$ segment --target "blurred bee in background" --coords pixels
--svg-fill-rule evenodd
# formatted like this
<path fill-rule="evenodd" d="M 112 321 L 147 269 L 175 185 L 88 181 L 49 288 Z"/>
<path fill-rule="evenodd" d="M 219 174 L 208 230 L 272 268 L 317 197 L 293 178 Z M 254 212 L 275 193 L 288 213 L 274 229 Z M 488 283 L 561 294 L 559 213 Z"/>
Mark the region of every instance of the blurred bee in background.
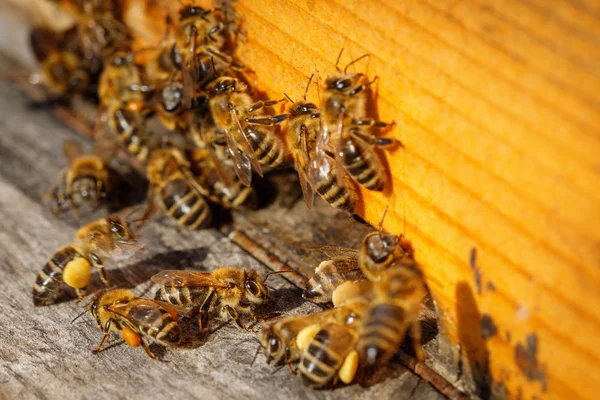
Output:
<path fill-rule="evenodd" d="M 157 359 L 149 347 L 148 340 L 152 340 L 164 345 L 172 346 L 180 344 L 182 335 L 178 320 L 177 308 L 159 301 L 137 297 L 130 290 L 122 289 L 114 289 L 101 292 L 91 301 L 89 310 L 96 321 L 99 328 L 104 334 L 98 347 L 91 353 L 96 354 L 102 351 L 105 343 L 109 339 L 111 332 L 119 334 L 128 345 L 132 347 L 142 346 L 148 356 L 153 359 Z"/>
<path fill-rule="evenodd" d="M 425 356 L 421 347 L 421 326 L 419 320 L 420 307 L 427 291 L 423 275 L 413 262 L 406 264 L 396 264 L 381 273 L 380 279 L 373 284 L 373 298 L 365 313 L 363 322 L 359 330 L 359 337 L 357 348 L 362 364 L 368 367 L 386 364 L 396 352 L 404 338 L 406 331 L 410 329 L 417 358 L 423 360 Z"/>
<path fill-rule="evenodd" d="M 106 202 L 107 196 L 111 189 L 110 175 L 108 167 L 108 154 L 102 155 L 96 152 L 84 153 L 80 144 L 71 140 L 66 140 L 63 144 L 63 150 L 70 165 L 61 172 L 56 185 L 44 197 L 52 202 L 55 206 L 50 210 L 54 213 L 63 211 L 68 204 L 72 207 L 74 211 L 80 208 L 95 208 Z"/>
<path fill-rule="evenodd" d="M 202 334 L 208 331 L 208 314 L 211 307 L 218 307 L 223 318 L 230 318 L 243 330 L 248 330 L 240 318 L 240 314 L 248 314 L 256 321 L 255 306 L 266 303 L 269 299 L 269 291 L 265 285 L 263 279 L 256 271 L 237 268 L 218 268 L 211 272 L 184 271 L 170 270 L 160 272 L 151 278 L 153 282 L 161 286 L 157 292 L 155 298 L 175 305 L 187 307 L 193 315 L 197 314 L 199 318 L 199 324 Z"/>
<path fill-rule="evenodd" d="M 256 115 L 254 112 L 282 101 L 262 101 L 254 102 L 247 92 L 247 85 L 232 77 L 222 76 L 213 81 L 205 88 L 209 101 L 209 107 L 214 123 L 215 129 L 223 135 L 236 173 L 243 185 L 250 186 L 253 168 L 262 177 L 261 164 L 275 168 L 281 166 L 287 161 L 285 148 L 282 141 L 276 133 L 277 124 L 285 120 L 286 115 Z"/>
<path fill-rule="evenodd" d="M 342 52 L 340 52 L 336 64 L 337 73 L 327 77 L 323 90 L 323 99 L 320 110 L 321 118 L 321 129 L 315 145 L 315 155 L 310 167 L 311 173 L 315 178 L 328 172 L 331 167 L 330 157 L 335 158 L 335 168 L 339 184 L 343 185 L 345 181 L 345 172 L 360 185 L 370 190 L 382 191 L 387 181 L 387 172 L 376 150 L 379 147 L 386 148 L 399 143 L 395 139 L 385 138 L 378 138 L 370 134 L 368 128 L 373 127 L 381 128 L 390 126 L 390 124 L 367 118 L 368 87 L 376 81 L 377 77 L 368 82 L 363 73 L 349 73 L 347 68 L 370 55 L 366 54 L 350 62 L 342 71 L 338 66 Z"/>
<path fill-rule="evenodd" d="M 78 45 L 78 32 L 75 26 L 60 33 L 46 27 L 33 28 L 30 34 L 30 42 L 35 58 L 40 64 L 40 74 L 33 74 L 30 78 L 31 82 L 44 84 L 52 99 L 69 100 L 74 94 L 81 94 L 87 96 L 92 95 L 94 84 L 97 78 L 93 71 L 87 70 Z"/>
<path fill-rule="evenodd" d="M 181 151 L 174 147 L 166 147 L 153 150 L 148 161 L 147 176 L 150 183 L 148 198 L 148 208 L 145 214 L 144 219 L 152 214 L 155 206 L 175 220 L 181 225 L 189 229 L 199 229 L 208 226 L 212 219 L 212 213 L 209 205 L 205 198 L 206 192 L 198 183 L 190 171 L 190 164 Z"/>
<path fill-rule="evenodd" d="M 337 180 L 334 170 L 334 158 L 325 154 L 321 160 L 321 167 L 314 170 L 312 175 L 309 171 L 317 140 L 321 126 L 319 109 L 317 105 L 306 101 L 306 95 L 313 76 L 311 75 L 304 93 L 303 101 L 295 102 L 285 95 L 292 104 L 288 109 L 288 125 L 285 137 L 290 156 L 294 161 L 294 166 L 298 174 L 305 202 L 308 208 L 312 208 L 314 197 L 313 189 L 327 202 L 334 207 L 353 214 L 356 200 L 356 195 L 352 184 L 346 180 L 342 184 Z"/>
<path fill-rule="evenodd" d="M 103 134 L 103 128 L 109 127 L 108 137 L 113 136 L 140 164 L 144 165 L 149 153 L 149 136 L 146 130 L 146 121 L 153 112 L 147 105 L 147 96 L 154 90 L 154 86 L 144 84 L 142 80 L 141 67 L 134 62 L 135 54 L 122 52 L 116 54 L 106 66 L 100 78 L 98 90 L 100 101 L 98 124 L 95 130 L 96 140 Z"/>
<path fill-rule="evenodd" d="M 109 287 L 109 279 L 104 267 L 103 259 L 109 258 L 120 260 L 128 257 L 133 251 L 141 248 L 137 241 L 137 237 L 121 216 L 113 215 L 106 218 L 94 221 L 79 229 L 76 234 L 76 242 L 59 249 L 44 266 L 38 275 L 33 288 L 33 301 L 36 306 L 49 305 L 54 303 L 60 296 L 65 285 L 74 289 L 78 298 L 82 298 L 91 279 L 92 267 L 97 268 L 104 286 Z"/>

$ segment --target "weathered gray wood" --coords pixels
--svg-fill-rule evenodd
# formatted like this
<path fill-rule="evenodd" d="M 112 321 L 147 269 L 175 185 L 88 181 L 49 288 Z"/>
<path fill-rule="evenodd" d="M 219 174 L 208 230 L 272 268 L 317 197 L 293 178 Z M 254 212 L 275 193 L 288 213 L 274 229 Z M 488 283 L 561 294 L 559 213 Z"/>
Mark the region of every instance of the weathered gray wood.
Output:
<path fill-rule="evenodd" d="M 27 100 L 15 87 L 0 81 L 0 188 L 0 318 L 0 398 L 38 399 L 43 398 L 146 398 L 177 397 L 210 399 L 229 397 L 237 399 L 270 397 L 274 399 L 303 398 L 412 398 L 433 399 L 444 398 L 431 385 L 396 362 L 384 372 L 382 381 L 368 388 L 353 385 L 332 391 L 310 391 L 303 387 L 299 377 L 290 375 L 286 367 L 279 370 L 265 364 L 262 355 L 256 353 L 258 345 L 254 334 L 242 332 L 233 325 L 213 318 L 210 327 L 217 330 L 196 348 L 172 349 L 157 351 L 162 361 L 152 361 L 139 349 L 133 349 L 114 338 L 103 353 L 95 357 L 89 352 L 100 340 L 100 332 L 88 316 L 69 324 L 85 305 L 70 301 L 44 308 L 34 308 L 31 299 L 31 286 L 40 268 L 59 246 L 69 242 L 78 223 L 68 215 L 58 217 L 50 214 L 40 203 L 40 195 L 45 192 L 65 163 L 60 150 L 62 140 L 78 136 L 44 111 L 33 112 L 26 108 Z M 109 269 L 114 283 L 130 287 L 139 295 L 150 287 L 149 277 L 162 269 L 184 268 L 211 269 L 220 265 L 237 265 L 266 272 L 266 268 L 228 240 L 222 233 L 212 229 L 195 232 L 183 231 L 164 218 L 157 218 L 146 224 L 140 233 L 146 250 Z M 273 292 L 274 304 L 264 309 L 265 314 L 275 310 L 291 313 L 315 310 L 315 306 L 302 302 L 299 292 L 280 276 L 269 283 L 277 289 Z M 276 216 L 262 215 L 268 221 Z"/>

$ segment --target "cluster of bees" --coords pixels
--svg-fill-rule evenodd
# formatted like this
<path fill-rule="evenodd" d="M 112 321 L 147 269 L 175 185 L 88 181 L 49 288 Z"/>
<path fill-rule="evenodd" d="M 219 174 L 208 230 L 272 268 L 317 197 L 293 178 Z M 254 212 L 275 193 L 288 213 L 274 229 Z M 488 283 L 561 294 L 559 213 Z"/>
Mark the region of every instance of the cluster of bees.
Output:
<path fill-rule="evenodd" d="M 181 5 L 176 18 L 167 14 L 165 36 L 155 45 L 133 51 L 131 33 L 117 1 L 77 0 L 67 2 L 77 25 L 61 33 L 39 28 L 32 32 L 32 44 L 50 95 L 64 99 L 79 93 L 98 102 L 97 125 L 94 130 L 95 150 L 87 153 L 72 141 L 63 145 L 69 164 L 47 196 L 54 212 L 98 208 L 114 198 L 115 178 L 108 163 L 121 152 L 150 183 L 144 222 L 157 209 L 188 229 L 199 229 L 210 225 L 215 204 L 230 209 L 255 209 L 259 193 L 252 186 L 253 174 L 263 175 L 263 169 L 293 166 L 297 171 L 306 205 L 311 209 L 315 193 L 335 208 L 354 214 L 359 186 L 374 191 L 384 190 L 389 177 L 378 150 L 399 145 L 396 140 L 372 135 L 372 130 L 391 126 L 368 116 L 369 87 L 377 80 L 347 70 L 364 56 L 349 63 L 343 70 L 338 67 L 342 51 L 337 58 L 336 72 L 324 79 L 320 105 L 305 100 L 312 80 L 310 76 L 303 99 L 294 101 L 286 95 L 277 100 L 259 99 L 248 77 L 253 73 L 233 56 L 233 34 L 220 9 L 206 9 L 194 4 Z M 352 382 L 360 365 L 363 371 L 387 363 L 410 328 L 416 343 L 421 343 L 418 316 L 426 288 L 409 244 L 400 237 L 382 232 L 380 223 L 379 231 L 365 237 L 360 250 L 319 246 L 331 259 L 321 264 L 306 285 L 303 297 L 317 303 L 333 303 L 334 308 L 310 315 L 282 317 L 260 333 L 267 360 L 285 362 L 292 371 L 295 364 L 307 384 L 316 388 Z M 142 346 L 150 357 L 155 358 L 149 347 L 150 340 L 172 346 L 183 342 L 179 316 L 197 318 L 201 334 L 208 332 L 209 316 L 214 309 L 246 331 L 242 316 L 257 320 L 255 306 L 269 302 L 270 292 L 257 271 L 221 267 L 212 272 L 164 271 L 150 278 L 160 287 L 154 299 L 137 297 L 128 289 L 109 289 L 109 279 L 104 267 L 107 260 L 122 260 L 141 247 L 129 222 L 115 214 L 80 227 L 73 243 L 58 250 L 39 273 L 32 292 L 35 305 L 53 305 L 69 287 L 81 299 L 89 283 L 92 269 L 97 268 L 107 289 L 93 296 L 88 308 L 104 335 L 95 353 L 100 352 L 113 331 L 132 347 Z M 272 107 L 289 100 L 287 111 L 277 114 Z"/>

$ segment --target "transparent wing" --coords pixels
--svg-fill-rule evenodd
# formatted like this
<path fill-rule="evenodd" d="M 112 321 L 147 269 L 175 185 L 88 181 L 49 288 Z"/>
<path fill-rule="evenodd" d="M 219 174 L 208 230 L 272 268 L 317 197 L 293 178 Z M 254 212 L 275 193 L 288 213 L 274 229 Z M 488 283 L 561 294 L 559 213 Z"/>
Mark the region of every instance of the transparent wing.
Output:
<path fill-rule="evenodd" d="M 224 133 L 229 153 L 231 156 L 234 169 L 237 175 L 243 184 L 250 187 L 252 175 L 252 166 L 251 161 L 246 153 L 245 153 L 239 148 L 235 139 L 229 130 L 225 130 Z"/>
<path fill-rule="evenodd" d="M 338 256 L 333 258 L 332 257 L 331 262 L 326 262 L 322 264 L 318 268 L 319 273 L 328 274 L 350 274 L 354 272 L 360 271 L 359 262 L 358 257 Z"/>
<path fill-rule="evenodd" d="M 298 156 L 299 159 L 294 159 L 295 167 L 298 174 L 304 200 L 308 209 L 312 209 L 314 202 L 314 192 L 310 184 L 307 169 L 310 164 L 310 155 L 307 138 L 309 133 L 307 127 L 302 126 L 300 149 Z"/>
<path fill-rule="evenodd" d="M 317 250 L 321 251 L 330 257 L 338 255 L 345 255 L 347 258 L 349 254 L 355 254 L 357 257 L 360 252 L 359 250 L 348 248 L 334 246 L 322 245 L 303 245 L 302 248 L 312 250 Z"/>
<path fill-rule="evenodd" d="M 79 157 L 84 154 L 83 148 L 82 148 L 81 144 L 73 140 L 68 139 L 63 142 L 63 151 L 70 165 Z"/>
<path fill-rule="evenodd" d="M 223 281 L 213 278 L 210 273 L 192 271 L 170 270 L 165 270 L 151 277 L 151 280 L 155 283 L 161 285 L 177 287 L 220 287 L 222 288 L 229 287 L 229 284 Z"/>
<path fill-rule="evenodd" d="M 261 166 L 258 160 L 254 151 L 251 146 L 245 130 L 241 123 L 239 117 L 237 108 L 232 108 L 231 112 L 234 120 L 236 124 L 237 128 L 236 132 L 240 135 L 241 140 L 237 141 L 242 148 L 242 151 L 246 153 L 251 164 L 253 169 L 262 177 L 263 175 Z"/>

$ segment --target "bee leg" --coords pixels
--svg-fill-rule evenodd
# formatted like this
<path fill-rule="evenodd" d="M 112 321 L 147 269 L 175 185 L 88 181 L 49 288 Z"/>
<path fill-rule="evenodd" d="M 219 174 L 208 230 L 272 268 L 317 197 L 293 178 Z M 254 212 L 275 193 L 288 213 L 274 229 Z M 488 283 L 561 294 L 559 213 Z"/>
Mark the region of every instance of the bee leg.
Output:
<path fill-rule="evenodd" d="M 287 119 L 287 114 L 282 114 L 274 116 L 267 115 L 263 115 L 257 116 L 247 117 L 243 120 L 248 124 L 253 125 L 272 126 L 281 123 Z"/>
<path fill-rule="evenodd" d="M 251 113 L 264 107 L 272 106 L 280 102 L 282 102 L 286 100 L 285 96 L 284 98 L 280 99 L 281 100 L 276 100 L 258 101 L 248 108 L 247 113 Z"/>
<path fill-rule="evenodd" d="M 349 95 L 352 96 L 353 96 L 359 93 L 377 81 L 378 77 L 376 75 L 373 80 L 365 83 L 359 86 L 358 86 L 351 91 L 350 91 Z"/>
<path fill-rule="evenodd" d="M 92 354 L 96 354 L 102 351 L 105 343 L 108 339 L 109 339 L 111 331 L 110 333 L 111 324 L 116 321 L 113 320 L 115 319 L 110 318 L 106 323 L 103 331 L 104 335 L 97 349 L 93 350 L 92 349 Z"/>
<path fill-rule="evenodd" d="M 101 259 L 96 254 L 92 253 L 91 256 L 95 266 L 99 270 L 100 278 L 103 283 L 107 288 L 110 286 L 108 273 L 107 272 Z"/>
<path fill-rule="evenodd" d="M 297 373 L 295 369 L 293 367 L 291 362 L 287 362 L 286 364 L 287 364 L 288 369 L 292 375 L 297 375 Z"/>
<path fill-rule="evenodd" d="M 361 133 L 356 129 L 351 130 L 351 134 L 358 137 L 367 143 L 379 147 L 387 147 L 392 146 L 396 144 L 403 146 L 401 142 L 395 139 L 391 138 L 383 138 L 377 137 L 370 135 L 366 135 Z"/>
<path fill-rule="evenodd" d="M 416 356 L 419 361 L 425 361 L 427 357 L 422 348 L 422 334 L 420 321 L 416 320 L 411 325 L 411 334 L 413 342 L 414 350 Z"/>
<path fill-rule="evenodd" d="M 249 332 L 249 331 L 242 322 L 239 317 L 239 315 L 237 311 L 227 304 L 225 307 L 224 305 L 224 309 L 234 321 L 240 328 L 247 332 Z"/>
<path fill-rule="evenodd" d="M 217 291 L 213 288 L 200 307 L 198 320 L 199 322 L 199 327 L 203 337 L 208 331 L 208 314 L 213 299 L 216 292 Z"/>
<path fill-rule="evenodd" d="M 143 340 L 141 342 L 143 348 L 146 353 L 151 359 L 156 360 L 157 358 L 152 352 L 150 349 L 148 344 Z"/>
<path fill-rule="evenodd" d="M 222 23 L 218 23 L 210 29 L 207 33 L 208 38 L 212 41 L 214 42 L 217 40 L 211 36 L 219 32 L 223 29 L 223 25 Z"/>
<path fill-rule="evenodd" d="M 353 125 L 364 126 L 374 127 L 381 128 L 387 127 L 395 125 L 395 122 L 388 123 L 381 121 L 375 120 L 371 118 L 369 118 L 365 119 L 357 120 L 353 119 L 352 122 Z"/>
<path fill-rule="evenodd" d="M 84 297 L 86 293 L 85 289 L 75 288 L 75 292 L 78 298 L 77 302 L 80 302 Z"/>

